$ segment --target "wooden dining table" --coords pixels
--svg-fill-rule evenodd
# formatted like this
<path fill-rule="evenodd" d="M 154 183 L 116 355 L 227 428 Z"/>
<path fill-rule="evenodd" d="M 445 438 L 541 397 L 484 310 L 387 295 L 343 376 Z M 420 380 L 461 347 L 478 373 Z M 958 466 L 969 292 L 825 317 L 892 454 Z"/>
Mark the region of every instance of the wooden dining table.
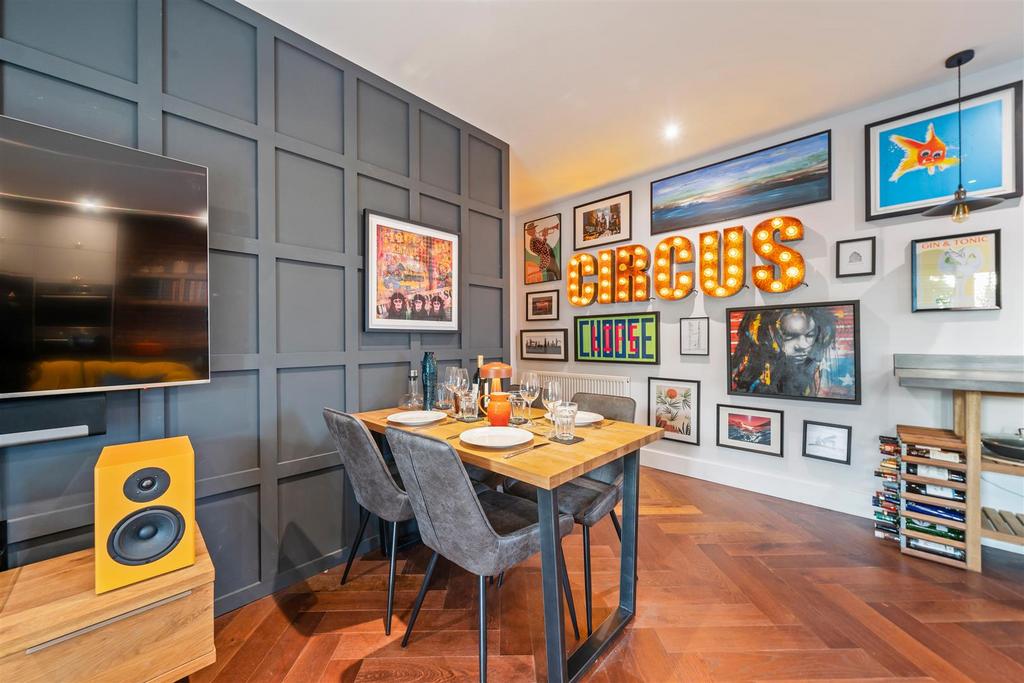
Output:
<path fill-rule="evenodd" d="M 387 427 L 405 429 L 443 440 L 454 448 L 463 462 L 531 484 L 537 488 L 538 516 L 541 533 L 542 580 L 547 670 L 548 681 L 561 682 L 578 680 L 610 645 L 635 614 L 639 491 L 639 448 L 661 438 L 664 432 L 662 428 L 606 419 L 594 426 L 575 428 L 582 441 L 569 445 L 553 441 L 546 436 L 550 424 L 542 419 L 544 410 L 532 408 L 532 419 L 537 421 L 531 429 L 534 435 L 531 443 L 507 449 L 480 448 L 464 442 L 457 436 L 468 429 L 489 425 L 486 421 L 464 422 L 449 418 L 423 427 L 403 427 L 388 421 L 388 417 L 401 411 L 394 407 L 354 414 L 381 440 Z M 562 585 L 560 581 L 561 545 L 558 530 L 558 491 L 560 486 L 621 457 L 623 464 L 622 532 L 618 606 L 569 656 L 566 651 Z"/>

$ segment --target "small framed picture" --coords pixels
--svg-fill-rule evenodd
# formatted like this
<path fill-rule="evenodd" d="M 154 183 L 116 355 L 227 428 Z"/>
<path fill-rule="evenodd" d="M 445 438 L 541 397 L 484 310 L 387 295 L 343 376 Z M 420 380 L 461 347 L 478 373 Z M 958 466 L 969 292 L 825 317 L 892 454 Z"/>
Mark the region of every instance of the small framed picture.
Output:
<path fill-rule="evenodd" d="M 695 380 L 683 380 L 649 377 L 648 424 L 665 430 L 664 438 L 696 445 L 700 444 L 700 382 Z"/>
<path fill-rule="evenodd" d="M 574 250 L 578 251 L 602 246 L 631 239 L 631 207 L 632 191 L 604 198 L 574 207 Z"/>
<path fill-rule="evenodd" d="M 915 240 L 911 241 L 912 312 L 947 310 L 992 310 L 1001 308 L 1000 229 Z"/>
<path fill-rule="evenodd" d="M 717 446 L 753 452 L 783 458 L 783 447 L 784 415 L 781 411 L 717 404 Z"/>
<path fill-rule="evenodd" d="M 688 355 L 709 356 L 709 317 L 704 317 L 680 318 L 680 355 Z"/>
<path fill-rule="evenodd" d="M 554 214 L 546 217 L 526 222 L 524 226 L 524 283 L 528 285 L 561 280 L 561 214 Z"/>
<path fill-rule="evenodd" d="M 520 358 L 524 360 L 535 360 L 568 361 L 567 350 L 568 329 L 520 330 Z"/>
<path fill-rule="evenodd" d="M 851 426 L 833 424 L 804 420 L 803 425 L 803 456 L 806 457 L 849 465 L 851 461 L 851 452 L 852 430 Z"/>
<path fill-rule="evenodd" d="M 839 278 L 875 275 L 876 237 L 868 237 L 841 241 L 837 241 L 835 247 L 835 277 Z"/>
<path fill-rule="evenodd" d="M 556 289 L 537 292 L 528 292 L 526 295 L 526 321 L 533 321 L 557 320 L 559 317 L 559 301 L 558 297 L 559 293 Z"/>

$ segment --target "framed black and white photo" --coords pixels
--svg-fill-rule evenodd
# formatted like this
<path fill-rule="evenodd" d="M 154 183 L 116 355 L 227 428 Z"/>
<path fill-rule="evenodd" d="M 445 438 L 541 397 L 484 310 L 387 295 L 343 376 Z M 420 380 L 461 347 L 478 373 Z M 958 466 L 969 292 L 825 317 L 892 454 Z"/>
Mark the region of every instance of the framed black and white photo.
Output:
<path fill-rule="evenodd" d="M 632 224 L 631 219 L 631 207 L 632 191 L 607 197 L 574 207 L 574 250 L 578 251 L 598 247 L 631 239 Z"/>
<path fill-rule="evenodd" d="M 567 351 L 568 329 L 520 330 L 520 359 L 525 360 L 568 361 Z"/>
<path fill-rule="evenodd" d="M 545 290 L 547 291 L 529 292 L 526 295 L 526 321 L 532 321 L 558 320 L 559 316 L 559 294 L 558 290 Z"/>
<path fill-rule="evenodd" d="M 680 318 L 680 355 L 688 355 L 709 356 L 709 317 L 704 317 Z"/>
<path fill-rule="evenodd" d="M 839 278 L 875 275 L 876 238 L 873 236 L 862 238 L 841 241 L 837 241 L 835 247 L 835 277 Z"/>
<path fill-rule="evenodd" d="M 716 442 L 718 446 L 778 457 L 783 457 L 784 416 L 782 411 L 717 404 L 717 435 Z"/>
<path fill-rule="evenodd" d="M 849 465 L 851 461 L 852 426 L 840 425 L 804 420 L 803 425 L 803 456 L 806 457 Z"/>
<path fill-rule="evenodd" d="M 700 445 L 700 382 L 696 380 L 684 380 L 649 377 L 648 424 L 665 430 L 664 438 L 694 445 Z"/>

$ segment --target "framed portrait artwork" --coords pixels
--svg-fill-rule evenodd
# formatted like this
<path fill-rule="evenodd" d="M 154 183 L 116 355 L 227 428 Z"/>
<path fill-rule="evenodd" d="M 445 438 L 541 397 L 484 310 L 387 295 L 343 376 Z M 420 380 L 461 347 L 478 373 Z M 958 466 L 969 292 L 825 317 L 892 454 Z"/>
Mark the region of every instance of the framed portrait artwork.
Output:
<path fill-rule="evenodd" d="M 366 331 L 407 331 L 412 332 L 459 331 L 459 236 L 416 222 L 365 210 L 366 248 L 365 276 L 366 280 Z"/>
<path fill-rule="evenodd" d="M 680 355 L 692 355 L 709 356 L 709 317 L 704 317 L 680 318 Z"/>
<path fill-rule="evenodd" d="M 875 275 L 876 237 L 867 237 L 841 241 L 837 241 L 835 245 L 835 277 L 839 278 Z"/>
<path fill-rule="evenodd" d="M 602 246 L 631 239 L 632 224 L 631 215 L 631 207 L 632 191 L 607 197 L 574 207 L 574 250 L 578 251 Z"/>
<path fill-rule="evenodd" d="M 729 405 L 717 404 L 717 421 L 716 442 L 718 446 L 779 457 L 783 457 L 784 433 L 784 415 L 782 411 L 759 409 Z"/>
<path fill-rule="evenodd" d="M 700 444 L 700 382 L 695 380 L 680 380 L 649 377 L 648 424 L 665 430 L 664 438 L 696 445 Z"/>
<path fill-rule="evenodd" d="M 845 301 L 726 309 L 727 322 L 728 394 L 735 395 L 860 404 L 859 301 Z"/>
<path fill-rule="evenodd" d="M 831 199 L 831 131 L 818 133 L 655 181 L 651 182 L 651 235 L 658 234 L 827 200 Z"/>
<path fill-rule="evenodd" d="M 803 424 L 803 456 L 806 457 L 849 465 L 851 461 L 852 443 L 852 426 L 832 424 L 805 420 Z"/>
<path fill-rule="evenodd" d="M 520 330 L 520 358 L 524 360 L 568 361 L 567 350 L 568 332 L 566 328 L 558 329 Z"/>
<path fill-rule="evenodd" d="M 561 280 L 561 213 L 524 223 L 524 283 L 528 285 Z"/>
<path fill-rule="evenodd" d="M 557 320 L 559 317 L 559 294 L 558 290 L 545 290 L 547 291 L 529 292 L 526 295 L 526 321 L 532 321 Z"/>
<path fill-rule="evenodd" d="M 919 213 L 948 200 L 957 190 L 960 173 L 970 196 L 1018 197 L 1022 195 L 1022 82 L 1018 82 L 962 97 L 962 133 L 958 133 L 957 99 L 869 124 L 865 128 L 866 190 L 866 220 L 872 220 Z"/>
<path fill-rule="evenodd" d="M 1000 255 L 1000 229 L 976 232 L 911 241 L 912 312 L 944 310 L 991 310 L 1001 308 Z"/>
<path fill-rule="evenodd" d="M 660 315 L 657 311 L 589 316 L 575 316 L 574 321 L 574 361 L 581 362 L 620 363 L 638 365 L 656 365 L 660 363 Z"/>

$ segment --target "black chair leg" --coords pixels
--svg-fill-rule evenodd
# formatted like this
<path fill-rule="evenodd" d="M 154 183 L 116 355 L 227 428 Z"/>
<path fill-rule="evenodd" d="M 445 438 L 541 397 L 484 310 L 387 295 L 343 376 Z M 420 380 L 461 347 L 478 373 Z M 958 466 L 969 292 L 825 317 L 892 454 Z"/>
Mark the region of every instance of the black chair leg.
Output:
<path fill-rule="evenodd" d="M 381 551 L 384 558 L 388 557 L 386 524 L 384 520 L 378 517 L 378 531 Z"/>
<path fill-rule="evenodd" d="M 583 543 L 585 594 L 585 605 L 587 633 L 588 637 L 592 634 L 592 595 L 591 572 L 590 531 L 589 527 L 583 525 Z"/>
<path fill-rule="evenodd" d="M 484 576 L 478 576 L 479 612 L 478 618 L 479 642 L 479 679 L 481 683 L 486 683 L 487 673 L 487 624 L 486 601 L 486 590 L 487 584 Z"/>
<path fill-rule="evenodd" d="M 397 522 L 391 522 L 391 548 L 389 574 L 386 620 L 385 625 L 385 634 L 390 636 L 392 621 L 394 592 L 395 588 L 396 568 L 397 553 L 395 551 L 397 544 Z"/>
<path fill-rule="evenodd" d="M 360 525 L 354 541 L 350 549 L 349 557 L 348 557 L 341 581 L 341 585 L 345 584 L 357 552 L 362 540 L 362 538 L 369 520 L 370 514 L 366 509 L 360 507 Z"/>
<path fill-rule="evenodd" d="M 617 535 L 620 542 L 621 543 L 622 536 L 620 523 L 617 515 L 614 509 L 609 513 Z"/>
<path fill-rule="evenodd" d="M 575 638 L 579 641 L 580 633 L 574 603 L 571 587 L 563 552 L 561 566 L 561 575 L 564 593 L 570 617 L 574 632 Z"/>
<path fill-rule="evenodd" d="M 429 585 L 434 570 L 439 556 L 438 552 L 434 552 L 427 566 L 423 581 L 415 602 L 413 608 L 407 628 L 401 643 L 403 648 L 407 646 L 413 628 Z"/>

